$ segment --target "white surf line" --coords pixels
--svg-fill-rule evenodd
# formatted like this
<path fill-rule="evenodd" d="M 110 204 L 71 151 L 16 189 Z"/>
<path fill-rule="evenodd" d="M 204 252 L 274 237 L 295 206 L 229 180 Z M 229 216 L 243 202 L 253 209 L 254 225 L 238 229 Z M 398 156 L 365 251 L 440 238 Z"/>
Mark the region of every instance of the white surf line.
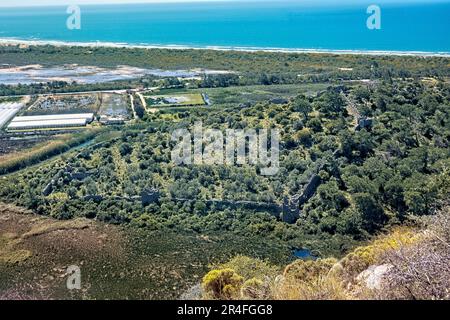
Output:
<path fill-rule="evenodd" d="M 13 38 L 0 38 L 0 45 L 20 45 L 43 46 L 47 45 L 71 47 L 89 47 L 93 48 L 98 47 L 123 48 L 158 49 L 185 50 L 203 50 L 226 51 L 258 52 L 291 53 L 312 53 L 325 54 L 348 55 L 392 56 L 408 56 L 431 57 L 450 57 L 450 52 L 437 52 L 415 51 L 363 50 L 313 49 L 291 48 L 252 47 L 230 46 L 199 46 L 175 45 L 162 45 L 140 44 L 117 43 L 111 42 L 69 42 L 53 40 L 25 40 Z"/>

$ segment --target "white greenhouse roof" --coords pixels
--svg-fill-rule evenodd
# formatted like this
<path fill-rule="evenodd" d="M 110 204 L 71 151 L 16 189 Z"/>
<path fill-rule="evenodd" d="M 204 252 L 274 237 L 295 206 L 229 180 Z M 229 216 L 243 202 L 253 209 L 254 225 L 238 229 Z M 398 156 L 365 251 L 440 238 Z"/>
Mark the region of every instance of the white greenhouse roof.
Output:
<path fill-rule="evenodd" d="M 67 114 L 47 115 L 25 116 L 20 116 L 13 119 L 13 122 L 19 122 L 38 121 L 62 120 L 80 119 L 84 119 L 89 120 L 93 119 L 94 115 L 93 113 L 83 113 L 79 114 Z"/>
<path fill-rule="evenodd" d="M 12 122 L 8 125 L 8 129 L 18 129 L 39 128 L 51 128 L 64 127 L 75 126 L 73 127 L 80 126 L 85 126 L 88 120 L 84 119 L 61 119 L 59 120 L 51 120 L 29 121 L 16 121 Z"/>
<path fill-rule="evenodd" d="M 4 126 L 11 118 L 13 118 L 16 113 L 20 110 L 23 105 L 24 104 L 18 103 L 3 103 L 1 104 L 0 105 L 0 128 Z"/>

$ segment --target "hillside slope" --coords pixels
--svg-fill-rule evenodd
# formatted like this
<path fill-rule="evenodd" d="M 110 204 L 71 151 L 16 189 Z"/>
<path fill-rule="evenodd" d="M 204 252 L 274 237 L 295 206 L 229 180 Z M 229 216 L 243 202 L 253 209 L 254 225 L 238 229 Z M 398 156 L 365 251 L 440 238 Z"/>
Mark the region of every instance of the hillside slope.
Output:
<path fill-rule="evenodd" d="M 446 300 L 450 299 L 450 221 L 450 207 L 446 206 L 443 210 L 433 216 L 416 220 L 414 226 L 395 228 L 389 233 L 379 237 L 368 244 L 357 248 L 339 260 L 332 258 L 312 260 L 298 260 L 286 266 L 282 273 L 266 262 L 240 256 L 233 259 L 227 263 L 216 267 L 203 278 L 203 297 L 207 299 L 288 299 L 300 300 L 359 299 L 405 299 Z"/>

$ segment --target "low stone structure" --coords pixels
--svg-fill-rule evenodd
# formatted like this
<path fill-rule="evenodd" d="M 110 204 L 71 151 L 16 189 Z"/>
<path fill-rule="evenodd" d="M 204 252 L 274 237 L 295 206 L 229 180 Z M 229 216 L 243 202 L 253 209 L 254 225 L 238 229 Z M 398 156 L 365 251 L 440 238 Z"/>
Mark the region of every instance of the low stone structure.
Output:
<path fill-rule="evenodd" d="M 285 198 L 282 208 L 282 212 L 280 218 L 283 222 L 290 223 L 294 223 L 300 218 L 301 214 L 301 207 L 312 197 L 313 197 L 317 189 L 321 183 L 321 177 L 317 174 L 313 174 L 309 181 L 303 188 L 302 192 L 299 194 L 297 194 L 290 198 Z"/>
<path fill-rule="evenodd" d="M 54 180 L 50 181 L 52 182 L 49 182 L 43 190 L 42 193 L 44 196 L 48 196 L 53 192 L 53 188 Z"/>
<path fill-rule="evenodd" d="M 104 197 L 100 195 L 86 195 L 88 196 L 84 196 L 83 199 L 85 201 L 89 201 L 91 200 L 97 203 L 101 202 L 102 200 L 103 202 Z"/>
<path fill-rule="evenodd" d="M 140 199 L 143 206 L 145 206 L 156 202 L 159 201 L 160 195 L 160 194 L 159 190 L 153 188 L 149 189 L 143 189 L 140 195 Z"/>
<path fill-rule="evenodd" d="M 282 210 L 281 206 L 275 203 L 263 202 L 249 201 L 241 200 L 243 201 L 235 200 L 225 200 L 217 199 L 203 200 L 180 198 L 172 198 L 173 201 L 180 202 L 194 202 L 199 201 L 204 203 L 209 206 L 213 206 L 217 209 L 221 210 L 226 209 L 245 209 L 259 211 L 267 212 L 271 213 L 274 217 L 280 218 Z"/>
<path fill-rule="evenodd" d="M 357 124 L 355 128 L 356 131 L 360 131 L 362 129 L 367 128 L 371 128 L 373 124 L 373 119 L 371 118 L 363 117 L 359 117 L 357 120 Z"/>
<path fill-rule="evenodd" d="M 292 198 L 285 198 L 284 201 L 282 208 L 282 213 L 281 211 L 280 219 L 284 222 L 291 224 L 295 223 L 300 217 L 300 209 L 298 201 L 299 200 L 294 197 Z"/>
<path fill-rule="evenodd" d="M 289 100 L 285 98 L 277 97 L 279 98 L 272 98 L 270 101 L 270 103 L 280 105 L 284 104 L 288 104 L 289 102 Z"/>
<path fill-rule="evenodd" d="M 77 180 L 81 181 L 87 178 L 90 174 L 87 172 L 75 172 L 70 174 L 70 178 L 73 180 Z"/>
<path fill-rule="evenodd" d="M 298 200 L 299 205 L 301 206 L 307 202 L 315 193 L 318 187 L 321 183 L 321 178 L 316 174 L 314 174 L 310 179 L 303 189 L 302 192 L 299 197 Z"/>
<path fill-rule="evenodd" d="M 88 172 L 82 171 L 74 172 L 73 173 L 74 169 L 72 166 L 68 165 L 64 168 L 64 171 L 59 171 L 58 173 L 54 175 L 52 179 L 46 186 L 41 193 L 45 196 L 49 196 L 53 191 L 54 187 L 56 183 L 59 179 L 64 178 L 66 181 L 66 183 L 70 183 L 72 180 L 76 180 L 81 181 L 85 179 L 96 172 L 92 171 L 86 171 Z"/>

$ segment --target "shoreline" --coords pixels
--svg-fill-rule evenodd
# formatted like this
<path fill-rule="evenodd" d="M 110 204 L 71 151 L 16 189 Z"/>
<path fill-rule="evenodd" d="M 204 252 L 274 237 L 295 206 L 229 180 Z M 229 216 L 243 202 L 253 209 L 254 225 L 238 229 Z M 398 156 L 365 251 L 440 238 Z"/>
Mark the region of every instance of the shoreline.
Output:
<path fill-rule="evenodd" d="M 255 47 L 227 46 L 200 46 L 178 45 L 162 45 L 140 44 L 134 44 L 110 42 L 74 42 L 54 40 L 29 40 L 13 38 L 0 38 L 0 46 L 16 45 L 43 46 L 49 45 L 57 47 L 98 47 L 119 48 L 158 49 L 181 50 L 204 50 L 227 51 L 254 52 L 290 53 L 323 54 L 348 55 L 386 56 L 404 56 L 427 57 L 441 57 L 450 58 L 450 52 L 433 52 L 411 51 L 368 50 L 351 50 L 317 49 L 287 48 Z"/>

